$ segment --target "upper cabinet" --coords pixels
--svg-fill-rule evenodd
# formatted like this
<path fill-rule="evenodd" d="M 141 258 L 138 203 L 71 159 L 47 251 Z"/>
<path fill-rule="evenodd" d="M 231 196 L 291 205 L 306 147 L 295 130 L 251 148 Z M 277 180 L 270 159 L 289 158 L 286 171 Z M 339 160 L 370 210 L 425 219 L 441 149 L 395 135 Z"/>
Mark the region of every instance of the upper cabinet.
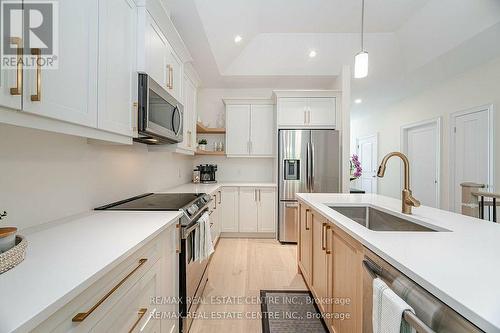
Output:
<path fill-rule="evenodd" d="M 50 68 L 38 60 L 41 56 L 41 49 L 34 48 L 29 50 L 33 60 L 38 61 L 34 67 L 24 67 L 23 98 L 23 111 L 67 122 L 97 128 L 97 122 L 98 42 L 98 0 L 87 1 L 69 0 L 59 2 L 59 41 L 58 68 Z M 115 58 L 119 54 L 115 52 Z"/>
<path fill-rule="evenodd" d="M 288 92 L 284 91 L 275 91 L 277 104 L 278 124 L 278 128 L 315 128 L 338 129 L 339 106 L 340 98 L 340 93 L 333 91 L 302 91 L 304 92 L 292 91 Z"/>
<path fill-rule="evenodd" d="M 139 29 L 138 32 L 138 70 L 149 75 L 179 101 L 182 101 L 183 79 L 184 79 L 183 70 L 183 63 L 165 36 L 161 28 L 146 7 L 139 7 L 138 12 Z"/>
<path fill-rule="evenodd" d="M 136 44 L 136 20 L 137 16 L 135 4 L 132 0 L 106 0 L 99 6 L 99 67 L 98 114 L 98 128 L 131 137 L 133 133 L 132 128 L 133 105 L 137 98 Z"/>
<path fill-rule="evenodd" d="M 275 124 L 274 107 L 270 101 L 225 100 L 226 108 L 226 152 L 227 156 L 264 157 L 273 157 L 275 144 L 274 135 Z"/>
<path fill-rule="evenodd" d="M 138 71 L 147 73 L 183 104 L 184 76 L 184 63 L 193 60 L 168 15 L 159 0 L 136 1 L 132 0 L 66 0 L 58 3 L 58 38 L 54 41 L 57 59 L 56 66 L 50 67 L 46 50 L 24 45 L 22 29 L 17 35 L 10 36 L 10 44 L 13 49 L 14 66 L 6 67 L 0 63 L 0 122 L 4 123 L 113 142 L 131 144 L 137 119 L 137 83 Z M 193 110 L 187 119 L 194 121 Z M 196 98 L 191 92 L 190 99 Z"/>
<path fill-rule="evenodd" d="M 193 154 L 196 149 L 196 121 L 197 113 L 196 115 L 197 99 L 197 85 L 193 79 L 185 72 L 183 79 L 183 89 L 184 93 L 183 96 L 184 110 L 183 119 L 183 141 L 178 144 L 178 148 L 182 150 L 189 154 Z"/>

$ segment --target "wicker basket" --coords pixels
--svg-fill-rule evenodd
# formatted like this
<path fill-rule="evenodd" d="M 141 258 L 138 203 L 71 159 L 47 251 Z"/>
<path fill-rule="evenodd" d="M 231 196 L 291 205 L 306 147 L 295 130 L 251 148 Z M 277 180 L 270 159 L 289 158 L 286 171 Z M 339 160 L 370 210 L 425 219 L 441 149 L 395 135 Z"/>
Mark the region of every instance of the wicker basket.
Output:
<path fill-rule="evenodd" d="M 16 237 L 16 245 L 12 248 L 0 254 L 0 274 L 1 274 L 13 268 L 17 265 L 24 260 L 27 246 L 27 241 L 25 237 L 18 235 Z"/>

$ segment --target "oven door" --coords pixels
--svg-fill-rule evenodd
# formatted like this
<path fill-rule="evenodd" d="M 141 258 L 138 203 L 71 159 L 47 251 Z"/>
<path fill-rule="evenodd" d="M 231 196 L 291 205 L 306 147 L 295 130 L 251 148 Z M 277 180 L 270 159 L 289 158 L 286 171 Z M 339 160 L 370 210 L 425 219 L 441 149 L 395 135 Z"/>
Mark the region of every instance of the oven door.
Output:
<path fill-rule="evenodd" d="M 209 260 L 207 259 L 200 262 L 195 260 L 195 238 L 198 231 L 199 233 L 199 223 L 197 222 L 189 227 L 185 227 L 183 231 L 180 274 L 180 281 L 181 311 L 181 315 L 185 316 L 189 313 L 196 311 L 202 296 L 203 291 L 207 282 L 207 268 Z"/>
<path fill-rule="evenodd" d="M 145 74 L 139 74 L 139 111 L 138 130 L 140 135 L 161 139 L 158 141 L 168 141 L 173 143 L 182 141 L 183 137 L 183 106 L 160 85 Z"/>

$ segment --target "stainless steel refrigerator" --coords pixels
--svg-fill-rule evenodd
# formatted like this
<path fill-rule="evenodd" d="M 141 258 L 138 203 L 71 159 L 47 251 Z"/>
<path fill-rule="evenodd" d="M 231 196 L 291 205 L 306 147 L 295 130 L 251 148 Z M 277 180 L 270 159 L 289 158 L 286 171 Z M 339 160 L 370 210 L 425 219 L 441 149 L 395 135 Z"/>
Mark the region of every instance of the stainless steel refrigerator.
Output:
<path fill-rule="evenodd" d="M 334 130 L 279 130 L 279 220 L 278 237 L 280 242 L 287 243 L 293 243 L 297 242 L 298 203 L 295 197 L 295 193 L 316 192 L 323 192 L 338 193 L 341 189 L 340 136 L 338 131 Z"/>

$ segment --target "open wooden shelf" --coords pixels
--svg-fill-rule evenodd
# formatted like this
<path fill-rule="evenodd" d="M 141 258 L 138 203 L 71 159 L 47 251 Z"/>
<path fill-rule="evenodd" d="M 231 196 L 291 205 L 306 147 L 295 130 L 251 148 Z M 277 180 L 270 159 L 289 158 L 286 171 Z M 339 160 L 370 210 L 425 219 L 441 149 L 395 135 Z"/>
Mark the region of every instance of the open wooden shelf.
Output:
<path fill-rule="evenodd" d="M 198 122 L 197 123 L 196 127 L 197 133 L 208 134 L 224 134 L 226 133 L 226 129 L 224 128 L 209 128 L 203 125 L 202 123 Z"/>
<path fill-rule="evenodd" d="M 195 153 L 195 155 L 203 155 L 220 156 L 225 156 L 225 152 L 223 151 L 213 151 L 197 150 Z"/>

